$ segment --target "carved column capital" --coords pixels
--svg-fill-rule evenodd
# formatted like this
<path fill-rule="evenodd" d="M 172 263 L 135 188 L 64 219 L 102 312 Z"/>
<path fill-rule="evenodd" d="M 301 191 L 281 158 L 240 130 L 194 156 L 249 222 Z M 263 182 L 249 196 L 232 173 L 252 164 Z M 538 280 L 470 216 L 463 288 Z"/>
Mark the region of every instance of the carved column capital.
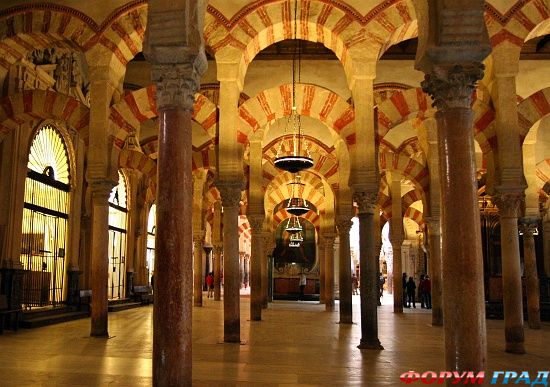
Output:
<path fill-rule="evenodd" d="M 349 235 L 350 230 L 353 224 L 352 220 L 345 218 L 341 218 L 343 219 L 337 219 L 336 224 L 336 226 L 338 230 L 339 235 L 343 235 L 344 234 Z"/>
<path fill-rule="evenodd" d="M 521 218 L 519 224 L 519 231 L 523 233 L 525 235 L 523 236 L 528 236 L 532 237 L 535 233 L 539 224 L 539 219 L 537 218 Z"/>
<path fill-rule="evenodd" d="M 431 235 L 440 235 L 441 233 L 441 229 L 440 218 L 438 217 L 426 217 L 425 220 L 428 230 L 428 234 Z"/>
<path fill-rule="evenodd" d="M 323 236 L 325 247 L 332 248 L 334 248 L 334 244 L 336 235 L 332 234 L 327 234 Z"/>
<path fill-rule="evenodd" d="M 356 203 L 358 207 L 358 214 L 374 214 L 378 195 L 378 192 L 366 192 L 360 191 L 353 193 L 353 199 Z"/>
<path fill-rule="evenodd" d="M 228 208 L 231 207 L 238 207 L 240 203 L 242 187 L 241 184 L 217 183 L 216 186 L 220 193 L 221 197 L 222 207 Z"/>
<path fill-rule="evenodd" d="M 260 215 L 247 215 L 247 218 L 250 226 L 253 233 L 258 233 L 262 231 L 264 221 L 264 217 Z"/>
<path fill-rule="evenodd" d="M 496 204 L 499 210 L 500 217 L 505 218 L 517 218 L 519 214 L 524 202 L 525 196 L 523 192 L 508 192 L 506 193 L 497 193 L 493 198 L 494 203 Z"/>
<path fill-rule="evenodd" d="M 180 64 L 154 64 L 152 67 L 152 81 L 156 84 L 157 108 L 159 111 L 170 108 L 178 108 L 192 113 L 194 105 L 195 94 L 198 90 L 200 86 L 200 73 L 197 69 L 194 63 L 182 63 Z"/>
<path fill-rule="evenodd" d="M 205 236 L 205 232 L 203 231 L 201 232 L 194 232 L 193 235 L 193 241 L 195 245 L 199 245 L 199 246 L 203 244 Z"/>
<path fill-rule="evenodd" d="M 95 180 L 95 179 L 89 182 L 93 199 L 107 202 L 109 198 L 110 194 L 112 190 L 118 183 L 109 179 L 101 179 Z"/>
<path fill-rule="evenodd" d="M 482 63 L 474 62 L 467 65 L 438 65 L 433 68 L 432 72 L 426 74 L 425 79 L 421 84 L 423 91 L 429 94 L 434 101 L 432 105 L 440 110 L 452 108 L 471 108 L 472 94 L 475 89 L 477 81 L 483 78 L 484 66 Z"/>

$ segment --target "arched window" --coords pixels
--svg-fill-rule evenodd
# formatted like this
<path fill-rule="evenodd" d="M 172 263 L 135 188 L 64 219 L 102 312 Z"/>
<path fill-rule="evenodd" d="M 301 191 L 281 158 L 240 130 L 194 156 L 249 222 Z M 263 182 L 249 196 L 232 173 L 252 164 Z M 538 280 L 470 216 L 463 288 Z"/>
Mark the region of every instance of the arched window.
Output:
<path fill-rule="evenodd" d="M 148 273 L 148 277 L 149 284 L 154 269 L 155 247 L 156 221 L 156 204 L 153 204 L 150 209 L 148 217 L 147 236 L 147 249 L 146 262 Z"/>
<path fill-rule="evenodd" d="M 120 170 L 118 174 L 119 178 L 118 185 L 112 189 L 109 199 L 109 267 L 108 296 L 110 299 L 125 298 L 125 283 L 126 271 L 125 267 L 126 245 L 127 221 L 127 195 L 126 182 Z"/>
<path fill-rule="evenodd" d="M 24 269 L 22 302 L 27 309 L 38 306 L 58 305 L 64 301 L 65 263 L 65 255 L 68 232 L 68 226 L 70 179 L 69 163 L 66 145 L 62 137 L 56 128 L 51 125 L 44 125 L 37 132 L 30 147 L 27 175 L 25 182 L 24 204 L 22 230 L 21 261 Z"/>

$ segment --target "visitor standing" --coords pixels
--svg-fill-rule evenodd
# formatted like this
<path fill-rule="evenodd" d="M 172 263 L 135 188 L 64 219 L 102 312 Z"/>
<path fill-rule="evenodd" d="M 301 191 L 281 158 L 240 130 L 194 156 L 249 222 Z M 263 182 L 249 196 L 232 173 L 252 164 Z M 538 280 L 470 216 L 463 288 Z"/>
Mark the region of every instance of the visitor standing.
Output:
<path fill-rule="evenodd" d="M 411 277 L 410 276 L 406 285 L 408 301 L 407 299 L 408 306 L 406 307 L 410 308 L 412 303 L 414 309 L 415 307 L 416 309 L 415 300 L 415 295 L 416 285 L 412 276 Z"/>
<path fill-rule="evenodd" d="M 214 296 L 214 277 L 212 272 L 210 272 L 206 277 L 205 282 L 206 280 L 207 290 L 208 290 L 207 294 L 207 298 L 213 298 Z"/>

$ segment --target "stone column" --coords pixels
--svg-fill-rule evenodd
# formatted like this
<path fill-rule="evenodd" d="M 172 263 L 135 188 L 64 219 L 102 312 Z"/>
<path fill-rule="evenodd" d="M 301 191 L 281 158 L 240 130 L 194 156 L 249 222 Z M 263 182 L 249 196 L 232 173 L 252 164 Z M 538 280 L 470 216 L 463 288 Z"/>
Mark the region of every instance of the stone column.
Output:
<path fill-rule="evenodd" d="M 528 316 L 528 326 L 532 329 L 541 329 L 540 308 L 540 292 L 536 258 L 534 238 L 533 236 L 538 226 L 539 222 L 539 218 L 525 218 L 521 220 L 520 229 L 523 233 L 524 263 L 524 271 L 525 275 L 527 296 Z"/>
<path fill-rule="evenodd" d="M 428 229 L 429 259 L 429 274 L 431 282 L 432 310 L 432 325 L 439 326 L 443 325 L 442 291 L 441 274 L 441 231 L 439 218 L 433 217 L 428 217 L 426 221 Z"/>
<path fill-rule="evenodd" d="M 482 78 L 483 68 L 481 64 L 475 63 L 468 66 L 449 66 L 439 65 L 428 74 L 421 87 L 434 98 L 434 104 L 438 109 L 436 116 L 439 132 L 439 157 L 441 192 L 441 202 L 446 204 L 441 213 L 443 304 L 443 313 L 445 317 L 445 362 L 447 370 L 472 371 L 484 370 L 486 359 L 485 307 L 483 289 L 483 274 L 479 212 L 477 198 L 477 186 L 475 182 L 475 153 L 473 137 L 473 112 L 471 108 L 471 98 L 477 80 Z"/>
<path fill-rule="evenodd" d="M 250 303 L 250 319 L 253 321 L 261 321 L 262 302 L 263 302 L 261 275 L 261 261 L 263 257 L 263 241 L 262 228 L 264 219 L 263 216 L 248 216 L 248 220 L 251 228 L 251 264 L 250 279 L 249 277 L 251 294 Z"/>
<path fill-rule="evenodd" d="M 335 303 L 334 286 L 334 248 L 335 236 L 330 234 L 324 235 L 325 245 L 325 261 L 324 265 L 325 271 L 325 311 L 333 311 Z"/>
<path fill-rule="evenodd" d="M 271 232 L 265 232 L 264 230 L 263 234 L 263 245 L 264 249 L 263 254 L 260 261 L 261 269 L 261 277 L 262 299 L 262 308 L 264 309 L 268 307 L 268 290 L 269 286 L 268 281 L 269 281 L 268 268 L 268 256 L 272 251 L 272 244 L 273 238 Z"/>
<path fill-rule="evenodd" d="M 360 254 L 360 270 L 361 274 L 360 285 L 361 313 L 361 339 L 358 349 L 369 349 L 382 350 L 383 348 L 378 338 L 378 323 L 377 314 L 378 292 L 378 260 L 374 253 L 374 222 L 373 218 L 378 192 L 359 192 L 355 191 L 353 197 L 358 206 L 359 232 Z"/>
<path fill-rule="evenodd" d="M 115 184 L 113 181 L 105 180 L 91 181 L 92 201 L 92 231 L 91 286 L 92 290 L 91 311 L 91 336 L 100 337 L 108 337 L 108 294 L 107 290 L 109 265 L 108 252 L 108 244 L 109 239 L 108 230 L 109 211 L 108 200 L 111 191 Z"/>
<path fill-rule="evenodd" d="M 325 287 L 326 289 L 325 276 L 326 270 L 325 265 L 326 255 L 325 250 L 326 248 L 324 240 L 324 237 L 320 235 L 318 238 L 318 244 L 319 264 L 320 276 L 319 274 L 320 290 L 320 297 L 319 301 L 321 305 L 325 303 Z"/>
<path fill-rule="evenodd" d="M 339 259 L 340 305 L 339 303 L 340 321 L 341 324 L 350 324 L 353 322 L 352 313 L 352 293 L 351 270 L 350 238 L 349 233 L 352 226 L 352 221 L 346 218 L 338 219 L 337 226 L 340 243 Z"/>
<path fill-rule="evenodd" d="M 193 267 L 194 277 L 193 294 L 194 306 L 201 307 L 203 306 L 203 280 L 202 265 L 203 249 L 204 239 L 205 235 L 204 232 L 193 233 Z"/>
<path fill-rule="evenodd" d="M 220 245 L 214 245 L 213 249 L 214 259 L 213 257 L 214 263 L 214 301 L 221 301 L 221 261 L 222 257 L 223 245 L 219 244 Z"/>
<path fill-rule="evenodd" d="M 500 194 L 495 197 L 495 203 L 499 209 L 501 234 L 502 276 L 503 297 L 505 328 L 506 352 L 521 354 L 525 353 L 524 344 L 523 311 L 522 289 L 518 229 L 518 212 L 523 200 L 523 194 L 519 193 L 512 193 L 508 194 Z"/>
<path fill-rule="evenodd" d="M 239 233 L 238 229 L 239 207 L 241 196 L 241 184 L 225 184 L 218 183 L 217 185 L 221 195 L 223 210 L 223 239 L 224 261 L 224 342 L 231 343 L 240 343 L 240 303 L 239 246 Z"/>
<path fill-rule="evenodd" d="M 391 190 L 392 208 L 392 216 L 390 226 L 390 240 L 392 244 L 393 258 L 392 257 L 393 283 L 394 313 L 403 313 L 403 305 L 406 300 L 403 299 L 403 290 L 402 275 L 403 271 L 402 264 L 402 258 L 401 249 L 403 241 L 403 226 L 401 194 L 401 180 L 400 176 L 392 174 Z"/>

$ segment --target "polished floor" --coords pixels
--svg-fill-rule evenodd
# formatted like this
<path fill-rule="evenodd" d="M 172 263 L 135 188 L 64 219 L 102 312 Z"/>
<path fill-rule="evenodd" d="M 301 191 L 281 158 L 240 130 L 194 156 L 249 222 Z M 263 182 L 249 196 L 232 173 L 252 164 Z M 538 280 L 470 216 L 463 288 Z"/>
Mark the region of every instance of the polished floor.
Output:
<path fill-rule="evenodd" d="M 379 311 L 380 338 L 385 351 L 361 351 L 356 348 L 360 338 L 360 325 L 338 325 L 338 312 L 326 312 L 321 304 L 305 302 L 275 302 L 264 312 L 262 322 L 248 322 L 249 309 L 248 298 L 243 296 L 241 305 L 243 345 L 220 343 L 222 336 L 222 303 L 205 298 L 205 307 L 194 309 L 193 380 L 195 386 L 321 386 L 394 386 L 405 385 L 398 377 L 409 369 L 421 372 L 432 370 L 438 372 L 444 369 L 443 354 L 443 331 L 441 327 L 432 327 L 429 311 L 420 309 L 407 309 L 403 315 L 393 315 L 390 296 L 385 296 Z M 32 330 L 6 331 L 0 338 L 0 386 L 151 386 L 152 306 L 109 314 L 110 339 L 89 338 L 89 320 L 85 319 Z M 542 331 L 525 330 L 528 355 L 512 355 L 503 352 L 504 342 L 503 321 L 488 320 L 487 324 L 488 342 L 488 365 L 491 370 L 525 370 L 529 371 L 548 370 L 550 363 L 550 324 L 545 322 Z M 354 305 L 355 320 L 359 322 L 359 305 Z M 359 304 L 359 296 L 354 296 L 354 302 Z"/>

